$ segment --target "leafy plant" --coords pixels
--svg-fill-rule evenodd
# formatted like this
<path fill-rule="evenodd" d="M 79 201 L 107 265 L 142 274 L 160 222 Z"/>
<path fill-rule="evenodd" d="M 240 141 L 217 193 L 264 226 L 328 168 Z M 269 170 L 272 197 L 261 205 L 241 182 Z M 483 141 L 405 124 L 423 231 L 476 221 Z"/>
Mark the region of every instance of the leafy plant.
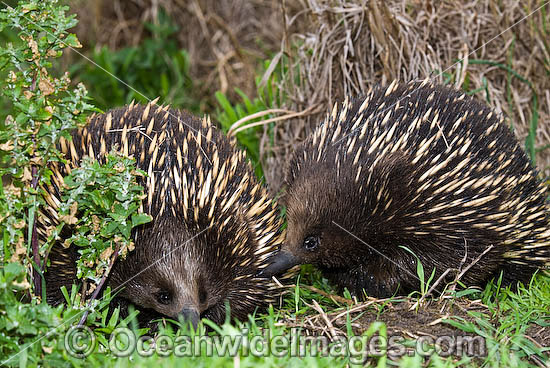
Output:
<path fill-rule="evenodd" d="M 68 32 L 76 23 L 75 17 L 65 15 L 68 8 L 55 1 L 24 0 L 15 7 L 7 6 L 0 11 L 0 30 L 9 29 L 17 33 L 18 40 L 0 48 L 0 75 L 7 75 L 0 92 L 12 107 L 11 113 L 0 125 L 0 216 L 0 233 L 2 237 L 0 279 L 0 365 L 57 365 L 68 360 L 75 363 L 66 353 L 56 332 L 63 332 L 83 313 L 76 287 L 72 288 L 70 297 L 66 291 L 67 307 L 52 308 L 44 302 L 45 292 L 42 274 L 47 263 L 45 256 L 66 222 L 78 230 L 67 242 L 87 248 L 88 264 L 79 268 L 80 273 L 97 281 L 100 275 L 105 273 L 105 263 L 113 247 L 124 253 L 133 247 L 129 236 L 131 228 L 149 220 L 148 216 L 137 214 L 143 190 L 136 183 L 136 177 L 144 174 L 135 170 L 131 159 L 114 155 L 107 156 L 105 165 L 87 160 L 66 179 L 67 192 L 61 186 L 60 225 L 45 229 L 50 241 L 43 244 L 39 243 L 35 221 L 42 206 L 46 206 L 44 189 L 50 184 L 52 162 L 65 163 L 64 157 L 56 148 L 61 138 L 71 139 L 70 132 L 85 123 L 88 112 L 97 111 L 88 101 L 87 92 L 83 84 L 73 87 L 67 73 L 57 77 L 52 73 L 54 61 L 62 55 L 63 49 L 80 47 L 80 43 L 74 34 Z M 97 328 L 103 326 L 110 295 L 108 290 L 101 301 L 92 299 L 89 305 L 95 307 L 86 319 Z M 119 323 L 118 318 L 110 317 L 109 327 Z M 35 296 L 31 295 L 30 279 L 33 283 Z M 83 215 L 77 219 L 77 209 Z"/>
<path fill-rule="evenodd" d="M 39 188 L 49 181 L 51 173 L 48 162 L 62 160 L 56 145 L 60 137 L 69 138 L 70 131 L 86 122 L 86 113 L 94 108 L 87 101 L 87 91 L 81 83 L 75 88 L 70 88 L 70 80 L 67 73 L 58 78 L 49 74 L 53 59 L 59 58 L 64 48 L 81 46 L 75 35 L 67 31 L 77 23 L 74 16 L 65 16 L 68 7 L 57 5 L 57 1 L 46 1 L 30 0 L 20 2 L 16 8 L 6 7 L 0 13 L 0 30 L 10 28 L 18 31 L 19 43 L 9 43 L 0 50 L 0 67 L 8 76 L 0 93 L 12 103 L 13 111 L 0 128 L 0 174 L 4 180 L 0 193 L 0 217 L 7 220 L 0 223 L 0 231 L 3 235 L 3 247 L 0 253 L 4 259 L 23 263 L 26 267 L 34 266 L 34 288 L 36 294 L 41 295 L 41 272 L 43 268 L 42 258 L 46 252 L 47 245 L 39 245 L 34 223 L 39 206 L 44 204 Z"/>
<path fill-rule="evenodd" d="M 186 51 L 179 48 L 173 36 L 178 30 L 164 12 L 159 12 L 159 25 L 146 24 L 146 28 L 151 32 L 152 37 L 143 40 L 139 46 L 122 48 L 116 51 L 111 50 L 106 47 L 93 51 L 90 57 L 91 61 L 83 60 L 73 65 L 70 70 L 71 74 L 77 79 L 85 83 L 90 89 L 90 93 L 94 98 L 97 106 L 105 110 L 117 106 L 121 106 L 129 103 L 133 100 L 143 103 L 160 96 L 161 101 L 169 102 L 172 107 L 183 107 L 194 112 L 198 112 L 199 104 L 194 94 L 194 85 L 189 74 L 189 59 Z"/>
<path fill-rule="evenodd" d="M 37 363 L 37 358 L 44 356 L 46 352 L 53 353 L 56 342 L 50 338 L 38 340 L 34 343 L 38 336 L 45 335 L 54 327 L 61 324 L 61 307 L 54 310 L 44 303 L 38 304 L 35 299 L 30 303 L 21 303 L 17 297 L 30 286 L 27 281 L 24 267 L 17 263 L 9 263 L 0 269 L 0 310 L 4 311 L 0 316 L 0 365 L 14 365 L 28 362 Z M 60 351 L 55 351 L 55 354 L 49 354 L 49 360 L 61 360 Z"/>
<path fill-rule="evenodd" d="M 151 221 L 151 216 L 138 212 L 143 194 L 143 188 L 134 181 L 137 176 L 145 176 L 145 172 L 134 168 L 134 160 L 113 153 L 106 156 L 104 165 L 88 157 L 83 160 L 80 167 L 73 169 L 69 175 L 64 178 L 67 187 L 63 196 L 63 203 L 59 211 L 60 218 L 66 223 L 72 225 L 73 231 L 71 237 L 65 240 L 65 246 L 76 245 L 81 256 L 77 262 L 77 277 L 86 278 L 93 280 L 97 285 L 118 254 L 124 258 L 128 251 L 133 250 L 134 245 L 130 236 L 132 228 Z M 79 216 L 75 217 L 78 210 Z"/>
<path fill-rule="evenodd" d="M 276 107 L 281 105 L 281 100 L 284 98 L 275 87 L 281 78 L 282 67 L 280 62 L 263 84 L 262 74 L 269 69 L 272 60 L 265 60 L 262 65 L 261 71 L 255 79 L 258 97 L 251 99 L 239 88 L 235 88 L 236 93 L 241 97 L 242 102 L 233 105 L 229 100 L 226 95 L 219 91 L 214 94 L 220 106 L 216 114 L 216 120 L 219 122 L 224 133 L 228 132 L 232 125 L 244 117 Z M 260 161 L 260 141 L 259 134 L 263 129 L 260 125 L 237 133 L 236 138 L 239 144 L 246 150 L 258 177 L 263 177 L 263 172 Z M 268 114 L 251 120 L 246 123 L 251 123 L 272 118 L 273 114 Z M 267 125 L 271 135 L 271 141 L 273 141 L 273 133 L 274 122 Z"/>

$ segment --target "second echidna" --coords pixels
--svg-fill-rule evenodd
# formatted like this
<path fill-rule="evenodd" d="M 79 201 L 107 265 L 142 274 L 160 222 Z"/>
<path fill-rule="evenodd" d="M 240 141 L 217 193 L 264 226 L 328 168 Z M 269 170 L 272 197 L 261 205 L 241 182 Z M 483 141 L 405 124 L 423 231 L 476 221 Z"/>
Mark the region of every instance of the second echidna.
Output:
<path fill-rule="evenodd" d="M 375 87 L 362 97 L 335 107 L 332 112 L 310 137 L 297 148 L 290 161 L 286 178 L 287 233 L 285 244 L 264 273 L 269 276 L 296 264 L 312 263 L 318 266 L 329 280 L 357 295 L 388 296 L 397 291 L 405 293 L 418 289 L 417 260 L 421 262 L 428 276 L 435 269 L 436 277 L 448 270 L 467 270 L 460 280 L 468 285 L 480 285 L 503 272 L 504 281 L 527 281 L 536 269 L 550 265 L 550 216 L 547 204 L 547 189 L 540 181 L 527 156 L 499 115 L 484 105 L 460 92 L 424 81 Z"/>
<path fill-rule="evenodd" d="M 134 231 L 135 250 L 128 253 L 126 259 L 115 262 L 107 283 L 114 289 L 123 288 L 119 296 L 143 310 L 174 318 L 182 316 L 194 323 L 203 316 L 221 324 L 226 318 L 226 305 L 230 307 L 231 316 L 239 319 L 274 300 L 274 283 L 255 275 L 266 265 L 265 261 L 281 243 L 280 220 L 276 209 L 262 186 L 258 183 L 244 153 L 239 149 L 206 119 L 200 120 L 189 114 L 148 103 L 147 106 L 132 105 L 94 116 L 86 127 L 74 133 L 72 141 L 63 141 L 60 148 L 74 166 L 86 155 L 102 160 L 107 153 L 117 146 L 124 155 L 132 155 L 136 160 L 136 166 L 147 173 L 147 178 L 140 178 L 146 197 L 142 210 L 154 217 L 152 222 L 141 226 Z M 58 288 L 62 285 L 70 285 L 74 278 L 74 260 L 77 254 L 66 251 L 57 243 L 51 252 L 50 265 L 46 277 L 48 303 L 58 304 L 63 300 Z M 54 175 L 49 198 L 49 216 L 44 216 L 42 221 L 55 218 L 57 188 L 61 185 L 62 175 Z M 59 174 L 66 169 L 57 167 Z"/>

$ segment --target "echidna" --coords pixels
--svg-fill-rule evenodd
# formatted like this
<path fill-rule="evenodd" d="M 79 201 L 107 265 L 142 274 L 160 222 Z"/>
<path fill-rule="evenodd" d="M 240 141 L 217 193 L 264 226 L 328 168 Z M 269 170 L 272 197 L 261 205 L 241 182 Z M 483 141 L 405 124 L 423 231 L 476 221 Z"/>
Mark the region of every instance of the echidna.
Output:
<path fill-rule="evenodd" d="M 282 241 L 280 217 L 266 190 L 257 181 L 244 153 L 206 119 L 200 120 L 185 112 L 150 104 L 146 106 L 132 105 L 92 117 L 86 127 L 73 133 L 71 141 L 62 141 L 62 151 L 73 165 L 78 165 L 84 155 L 102 160 L 111 149 L 118 147 L 123 154 L 136 158 L 136 166 L 147 173 L 147 177 L 139 180 L 147 196 L 142 209 L 153 217 L 153 222 L 141 226 L 134 231 L 135 248 L 126 258 L 115 263 L 108 280 L 112 289 L 124 288 L 118 295 L 146 312 L 176 318 L 181 316 L 195 323 L 203 316 L 221 324 L 226 318 L 226 305 L 230 307 L 231 316 L 239 319 L 274 300 L 273 281 L 255 276 L 265 265 L 266 258 L 274 252 Z M 58 287 L 72 283 L 75 273 L 74 259 L 79 255 L 64 250 L 61 244 L 56 244 L 51 253 L 51 264 L 46 275 L 47 299 L 50 304 L 57 304 L 63 300 Z M 66 167 L 57 167 L 48 199 L 50 216 L 54 220 L 61 175 Z"/>
<path fill-rule="evenodd" d="M 313 263 L 332 282 L 356 295 L 385 296 L 417 290 L 419 283 L 416 270 L 418 258 L 429 276 L 435 268 L 436 278 L 448 269 L 466 271 L 460 280 L 468 285 L 480 285 L 503 273 L 504 281 L 526 281 L 536 269 L 550 265 L 550 222 L 545 189 L 528 158 L 500 116 L 489 108 L 460 92 L 424 81 L 405 84 L 394 82 L 387 87 L 377 86 L 360 98 L 337 105 L 313 134 L 296 149 L 290 160 L 286 176 L 287 236 L 281 251 L 273 257 L 263 275 L 269 276 L 296 264 Z"/>

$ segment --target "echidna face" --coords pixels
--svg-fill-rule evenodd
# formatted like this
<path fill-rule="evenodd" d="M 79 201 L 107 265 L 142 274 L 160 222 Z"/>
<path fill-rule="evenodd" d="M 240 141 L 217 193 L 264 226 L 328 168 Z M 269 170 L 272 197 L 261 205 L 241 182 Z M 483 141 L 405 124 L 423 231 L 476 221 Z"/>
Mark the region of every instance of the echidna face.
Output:
<path fill-rule="evenodd" d="M 120 295 L 139 307 L 155 311 L 160 315 L 192 322 L 195 326 L 200 318 L 207 318 L 219 324 L 223 323 L 227 316 L 228 305 L 232 316 L 238 319 L 243 319 L 257 307 L 267 303 L 269 282 L 255 276 L 258 272 L 257 265 L 260 261 L 255 253 L 258 248 L 256 241 L 245 218 L 234 215 L 223 229 L 204 227 L 194 232 L 174 219 L 165 219 L 135 235 L 141 241 L 136 244 L 136 249 L 128 254 L 127 258 L 117 263 L 112 272 L 110 284 L 113 289 L 122 284 L 124 288 Z"/>
<path fill-rule="evenodd" d="M 327 190 L 311 193 L 310 187 L 306 189 L 299 185 L 291 188 L 289 192 L 289 200 L 287 210 L 287 232 L 283 249 L 287 251 L 296 258 L 297 263 L 310 263 L 325 267 L 332 268 L 348 265 L 351 261 L 344 256 L 355 249 L 357 241 L 350 234 L 343 230 L 348 225 L 348 210 L 344 208 L 334 209 L 333 203 L 337 203 L 337 197 L 342 202 L 341 192 L 322 184 L 315 187 L 323 187 Z M 313 200 L 304 202 L 305 192 L 309 192 L 309 197 Z"/>
<path fill-rule="evenodd" d="M 120 295 L 139 307 L 153 310 L 164 316 L 170 317 L 174 319 L 182 319 L 196 325 L 200 318 L 221 315 L 225 316 L 225 307 L 224 302 L 226 293 L 222 285 L 216 282 L 215 277 L 223 275 L 222 269 L 217 273 L 208 268 L 208 264 L 200 250 L 206 248 L 205 244 L 198 239 L 194 239 L 181 231 L 180 227 L 173 227 L 171 231 L 147 231 L 140 234 L 140 238 L 145 241 L 136 245 L 136 250 L 128 254 L 127 259 L 120 261 L 113 270 L 111 285 L 114 287 L 121 286 L 125 287 Z"/>
<path fill-rule="evenodd" d="M 353 216 L 349 210 L 349 206 L 335 207 L 334 203 L 345 203 L 354 198 L 345 198 L 342 193 L 351 193 L 346 189 L 347 184 L 335 179 L 330 172 L 319 170 L 318 175 L 315 175 L 314 180 L 297 180 L 289 187 L 285 198 L 287 225 L 285 241 L 281 251 L 271 257 L 269 267 L 263 273 L 267 276 L 278 274 L 297 264 L 313 264 L 326 268 L 336 268 L 350 265 L 358 260 L 349 259 L 348 254 L 356 253 L 358 240 L 345 231 Z"/>
<path fill-rule="evenodd" d="M 160 258 L 152 265 L 140 273 L 126 285 L 123 295 L 136 305 L 145 308 L 154 310 L 160 314 L 175 319 L 181 318 L 196 325 L 202 315 L 217 304 L 216 292 L 212 287 L 208 279 L 203 276 L 197 264 L 188 256 L 183 256 L 184 251 L 177 254 L 173 257 Z"/>

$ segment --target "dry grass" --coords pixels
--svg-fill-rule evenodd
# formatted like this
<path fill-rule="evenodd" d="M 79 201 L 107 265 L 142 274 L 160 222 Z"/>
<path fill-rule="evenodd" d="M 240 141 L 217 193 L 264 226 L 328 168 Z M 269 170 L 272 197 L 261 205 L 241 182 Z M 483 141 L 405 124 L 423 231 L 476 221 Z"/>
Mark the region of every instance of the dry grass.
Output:
<path fill-rule="evenodd" d="M 150 36 L 144 24 L 145 22 L 157 24 L 159 13 L 164 10 L 179 29 L 177 36 L 179 44 L 189 53 L 191 64 L 190 72 L 205 99 L 213 100 L 214 92 L 219 90 L 236 99 L 233 87 L 238 87 L 248 95 L 254 96 L 256 90 L 254 78 L 258 59 L 268 58 L 268 53 L 279 48 L 283 31 L 280 17 L 272 15 L 280 13 L 280 6 L 277 0 L 264 1 L 260 0 L 243 1 L 211 0 L 98 0 L 94 1 L 70 0 L 71 10 L 75 11 L 79 20 L 76 32 L 84 45 L 108 46 L 112 49 L 138 45 L 143 38 Z"/>
<path fill-rule="evenodd" d="M 101 0 L 91 2 L 72 0 L 81 23 L 77 32 L 84 43 L 106 44 L 114 48 L 137 44 L 146 34 L 143 21 L 155 23 L 162 7 L 180 26 L 178 41 L 190 54 L 192 75 L 205 98 L 212 98 L 217 89 L 238 101 L 232 87 L 238 87 L 251 97 L 256 93 L 254 78 L 258 59 L 267 58 L 269 54 L 278 53 L 274 60 L 286 64 L 288 72 L 279 87 L 287 96 L 286 104 L 277 108 L 304 113 L 277 121 L 274 147 L 267 136 L 267 128 L 261 140 L 264 168 L 267 181 L 274 191 L 279 188 L 286 159 L 296 143 L 302 140 L 316 126 L 333 103 L 347 95 L 357 95 L 375 83 L 387 83 L 394 79 L 405 81 L 429 77 L 442 83 L 447 79 L 456 86 L 479 91 L 474 94 L 508 116 L 520 141 L 524 142 L 533 118 L 533 96 L 538 96 L 538 126 L 536 130 L 536 147 L 544 147 L 550 140 L 550 5 L 521 21 L 545 2 L 539 0 L 469 0 L 465 1 L 375 0 L 257 0 L 243 1 L 209 0 Z M 550 149 L 539 151 L 536 156 L 538 167 L 550 175 Z M 212 113 L 213 103 L 207 103 L 204 111 Z"/>
<path fill-rule="evenodd" d="M 523 142 L 527 136 L 533 113 L 533 94 L 538 95 L 538 127 L 536 131 L 536 148 L 550 143 L 550 51 L 547 37 L 540 33 L 550 23 L 550 5 L 521 22 L 519 21 L 544 3 L 540 1 L 493 1 L 489 0 L 449 1 L 355 1 L 301 0 L 301 8 L 286 9 L 285 36 L 283 51 L 288 55 L 289 75 L 280 87 L 288 94 L 288 104 L 280 107 L 299 112 L 310 106 L 319 104 L 325 108 L 319 113 L 280 124 L 278 131 L 280 146 L 275 149 L 276 159 L 271 167 L 265 169 L 267 177 L 277 187 L 282 165 L 295 142 L 302 140 L 319 122 L 332 104 L 347 95 L 357 95 L 375 83 L 387 83 L 394 79 L 405 81 L 430 77 L 433 81 L 444 82 L 448 73 L 455 87 L 468 86 L 469 90 L 484 88 L 475 94 L 481 99 L 490 99 L 490 105 L 508 116 L 513 124 L 518 138 Z M 550 174 L 550 149 L 537 153 L 537 165 Z M 514 71 L 532 84 L 533 88 L 519 78 L 513 77 L 509 70 Z M 487 62 L 503 64 L 501 66 L 483 64 Z"/>

